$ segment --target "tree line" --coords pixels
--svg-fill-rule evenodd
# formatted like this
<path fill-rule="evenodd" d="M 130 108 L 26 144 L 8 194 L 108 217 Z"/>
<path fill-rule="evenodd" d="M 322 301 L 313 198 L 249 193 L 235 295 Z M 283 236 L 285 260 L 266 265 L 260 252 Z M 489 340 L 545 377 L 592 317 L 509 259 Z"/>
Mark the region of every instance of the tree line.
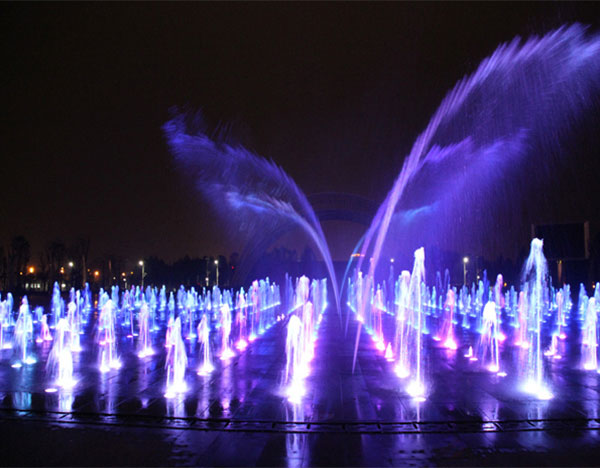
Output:
<path fill-rule="evenodd" d="M 55 281 L 63 285 L 63 289 L 82 288 L 87 282 L 92 289 L 109 288 L 114 285 L 125 287 L 141 284 L 143 271 L 145 285 L 164 285 L 175 288 L 181 285 L 188 287 L 211 287 L 218 282 L 220 286 L 228 287 L 235 273 L 239 257 L 237 253 L 232 254 L 228 260 L 224 255 L 196 257 L 186 256 L 170 263 L 156 256 L 143 257 L 143 267 L 139 264 L 140 258 L 128 258 L 113 254 L 106 254 L 90 259 L 91 239 L 82 235 L 69 244 L 58 238 L 48 242 L 35 258 L 32 254 L 31 246 L 25 235 L 16 235 L 5 245 L 0 245 L 0 291 L 20 293 L 33 290 L 41 293 L 50 292 Z"/>

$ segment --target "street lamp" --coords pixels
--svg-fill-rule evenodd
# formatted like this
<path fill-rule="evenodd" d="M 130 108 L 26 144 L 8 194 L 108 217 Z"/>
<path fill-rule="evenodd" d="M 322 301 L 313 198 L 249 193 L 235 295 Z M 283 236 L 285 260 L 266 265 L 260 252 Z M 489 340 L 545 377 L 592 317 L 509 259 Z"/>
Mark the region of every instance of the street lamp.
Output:
<path fill-rule="evenodd" d="M 467 271 L 466 269 L 468 261 L 469 263 L 469 258 L 465 256 L 463 259 L 463 282 L 466 287 L 466 275 Z"/>
<path fill-rule="evenodd" d="M 74 262 L 71 261 L 67 263 L 70 268 L 69 277 L 71 283 L 72 288 L 74 284 L 73 276 L 73 272 Z"/>
<path fill-rule="evenodd" d="M 144 289 L 144 285 L 145 269 L 145 265 L 143 260 L 141 260 L 137 263 L 141 266 L 142 270 L 141 282 L 141 286 L 142 292 Z"/>
<path fill-rule="evenodd" d="M 219 263 L 218 259 L 214 261 L 214 263 L 216 267 L 216 285 L 218 288 L 219 282 L 219 269 L 218 267 Z"/>

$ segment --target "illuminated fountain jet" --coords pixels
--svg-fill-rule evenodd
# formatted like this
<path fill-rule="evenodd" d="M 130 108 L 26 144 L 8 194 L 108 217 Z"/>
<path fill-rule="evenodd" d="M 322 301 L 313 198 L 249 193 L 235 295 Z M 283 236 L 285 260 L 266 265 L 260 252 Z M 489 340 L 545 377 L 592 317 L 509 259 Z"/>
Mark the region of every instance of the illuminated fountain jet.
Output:
<path fill-rule="evenodd" d="M 546 387 L 544 382 L 542 336 L 542 324 L 544 311 L 546 306 L 545 295 L 548 290 L 548 278 L 547 263 L 543 253 L 543 243 L 541 239 L 533 238 L 530 253 L 525 263 L 523 277 L 524 287 L 527 291 L 528 329 L 528 342 L 530 346 L 528 350 L 528 357 L 524 371 L 524 390 L 540 399 L 550 399 L 553 395 Z"/>
<path fill-rule="evenodd" d="M 181 333 L 181 320 L 179 317 L 175 320 L 171 336 L 172 344 L 169 348 L 165 366 L 167 370 L 167 380 L 165 398 L 173 398 L 177 394 L 184 393 L 188 390 L 185 380 L 185 373 L 187 365 L 187 357 L 185 349 L 185 345 Z"/>
<path fill-rule="evenodd" d="M 589 299 L 584 318 L 584 322 L 582 330 L 582 347 L 581 351 L 584 370 L 594 370 L 598 369 L 597 352 L 598 343 L 597 342 L 597 337 L 598 333 L 597 328 L 598 317 L 595 298 L 593 297 Z"/>
<path fill-rule="evenodd" d="M 53 289 L 51 301 L 51 305 L 50 309 L 53 316 L 53 324 L 52 328 L 54 328 L 58 323 L 61 317 L 62 309 L 61 303 L 62 301 L 60 293 L 60 290 L 58 282 L 54 282 Z"/>
<path fill-rule="evenodd" d="M 214 366 L 212 362 L 210 346 L 210 326 L 209 326 L 207 314 L 204 314 L 198 326 L 197 333 L 200 346 L 200 351 L 202 354 L 202 362 L 197 372 L 200 375 L 208 375 L 214 370 Z"/>
<path fill-rule="evenodd" d="M 301 354 L 302 340 L 302 322 L 294 312 L 291 316 L 288 322 L 286 340 L 286 358 L 285 381 L 287 385 L 287 391 L 288 399 L 293 400 L 298 400 L 304 395 L 305 391 L 302 378 L 300 374 L 300 370 L 302 358 Z"/>
<path fill-rule="evenodd" d="M 501 326 L 502 321 L 501 318 L 501 312 L 505 307 L 506 303 L 505 298 L 502 291 L 504 282 L 502 274 L 498 274 L 497 277 L 496 283 L 494 287 L 494 301 L 498 310 L 497 311 L 498 333 L 498 340 L 503 343 L 506 337 L 502 331 Z"/>
<path fill-rule="evenodd" d="M 69 330 L 69 336 L 71 340 L 70 349 L 73 352 L 80 352 L 82 349 L 80 343 L 80 320 L 77 307 L 75 302 L 71 301 L 68 305 L 67 310 L 67 318 Z"/>
<path fill-rule="evenodd" d="M 557 315 L 557 328 L 556 335 L 562 340 L 566 339 L 566 335 L 564 331 L 564 327 L 566 327 L 566 323 L 565 302 L 563 292 L 559 290 L 556 295 Z"/>
<path fill-rule="evenodd" d="M 8 303 L 5 299 L 4 301 L 0 301 L 0 349 L 8 349 L 12 347 L 12 344 L 6 340 L 6 329 L 9 325 L 10 320 L 8 310 Z"/>
<path fill-rule="evenodd" d="M 14 338 L 14 345 L 16 362 L 11 366 L 14 368 L 20 368 L 24 364 L 33 364 L 38 361 L 27 353 L 28 343 L 30 342 L 33 335 L 33 324 L 28 302 L 26 296 L 24 296 L 19 310 L 19 314 L 15 325 Z"/>
<path fill-rule="evenodd" d="M 407 332 L 406 340 L 408 345 L 408 357 L 407 362 L 409 366 L 405 369 L 400 369 L 411 379 L 406 388 L 407 393 L 418 401 L 425 401 L 426 389 L 424 380 L 423 357 L 423 338 L 425 306 L 421 289 L 421 285 L 425 280 L 425 265 L 424 267 L 425 255 L 424 248 L 418 248 L 414 254 L 414 265 L 410 280 L 408 292 L 408 302 L 409 320 L 410 326 L 406 328 Z"/>
<path fill-rule="evenodd" d="M 167 326 L 165 334 L 165 346 L 166 348 L 170 348 L 173 344 L 172 333 L 175 321 L 174 317 L 170 314 L 167 324 Z"/>
<path fill-rule="evenodd" d="M 117 354 L 117 348 L 115 328 L 116 318 L 116 311 L 113 306 L 113 301 L 109 298 L 101 309 L 98 321 L 100 356 L 100 370 L 103 374 L 111 369 L 118 369 L 122 366 Z"/>
<path fill-rule="evenodd" d="M 141 305 L 138 317 L 139 324 L 138 357 L 142 358 L 153 355 L 154 351 L 152 347 L 152 343 L 150 335 L 150 309 L 147 302 L 143 301 Z"/>
<path fill-rule="evenodd" d="M 326 282 L 314 282 L 311 289 L 308 278 L 304 276 L 297 281 L 295 301 L 297 305 L 291 314 L 287 325 L 286 344 L 286 364 L 284 378 L 284 384 L 288 400 L 297 404 L 305 394 L 305 386 L 304 381 L 310 373 L 310 363 L 314 357 L 316 337 L 316 333 L 321 317 L 321 311 L 316 312 L 314 305 L 309 299 L 309 294 L 312 289 L 312 299 L 317 301 L 318 306 L 322 308 L 321 295 L 325 292 Z"/>
<path fill-rule="evenodd" d="M 255 340 L 257 336 L 257 323 L 259 319 L 258 315 L 260 314 L 259 293 L 259 284 L 256 279 L 252 284 L 250 289 L 251 309 L 250 318 L 251 326 L 250 330 L 249 341 L 251 342 Z"/>
<path fill-rule="evenodd" d="M 498 317 L 496 305 L 493 301 L 488 301 L 484 307 L 482 316 L 483 318 L 482 333 L 480 339 L 480 359 L 485 368 L 491 372 L 496 373 L 503 376 L 506 375 L 500 368 L 499 343 L 499 338 Z"/>
<path fill-rule="evenodd" d="M 73 360 L 71 347 L 72 339 L 69 335 L 72 335 L 68 319 L 62 317 L 59 321 L 56 327 L 56 337 L 46 365 L 46 370 L 48 374 L 53 381 L 54 385 L 63 389 L 71 389 L 76 383 L 73 377 Z M 49 393 L 56 391 L 57 388 L 51 387 L 45 390 Z"/>
<path fill-rule="evenodd" d="M 396 323 L 396 328 L 394 344 L 395 355 L 397 362 L 395 369 L 396 374 L 402 378 L 407 377 L 410 372 L 410 365 L 408 345 L 408 327 L 411 325 L 408 323 L 409 301 L 409 296 L 410 272 L 405 270 L 401 273 L 396 301 L 397 306 Z"/>
<path fill-rule="evenodd" d="M 518 329 L 517 338 L 515 342 L 515 345 L 525 349 L 529 348 L 528 335 L 528 318 L 527 303 L 528 305 L 527 296 L 527 291 L 522 291 L 519 293 L 518 310 Z"/>
<path fill-rule="evenodd" d="M 41 318 L 40 323 L 40 332 L 39 336 L 36 340 L 36 342 L 40 343 L 46 341 L 52 341 L 53 339 L 47 322 L 48 318 L 48 314 L 44 314 Z"/>
<path fill-rule="evenodd" d="M 376 348 L 380 351 L 385 351 L 385 342 L 383 332 L 383 318 L 382 318 L 385 308 L 382 290 L 378 287 L 372 302 L 371 309 L 371 314 L 373 333 L 373 340 L 376 344 Z"/>
<path fill-rule="evenodd" d="M 236 324 L 239 332 L 238 339 L 235 346 L 238 350 L 242 351 L 248 346 L 248 342 L 245 337 L 247 325 L 247 302 L 245 296 L 243 288 L 238 295 L 238 299 L 236 320 Z"/>
<path fill-rule="evenodd" d="M 448 349 L 454 350 L 458 347 L 454 337 L 453 323 L 454 317 L 454 312 L 456 304 L 455 294 L 453 289 L 448 289 L 446 300 L 444 307 L 444 312 L 445 316 L 441 333 L 442 346 Z"/>
<path fill-rule="evenodd" d="M 230 338 L 232 326 L 231 310 L 229 304 L 225 302 L 221 306 L 220 310 L 221 334 L 221 345 L 220 360 L 227 360 L 233 357 L 235 354 L 231 348 L 230 342 Z"/>

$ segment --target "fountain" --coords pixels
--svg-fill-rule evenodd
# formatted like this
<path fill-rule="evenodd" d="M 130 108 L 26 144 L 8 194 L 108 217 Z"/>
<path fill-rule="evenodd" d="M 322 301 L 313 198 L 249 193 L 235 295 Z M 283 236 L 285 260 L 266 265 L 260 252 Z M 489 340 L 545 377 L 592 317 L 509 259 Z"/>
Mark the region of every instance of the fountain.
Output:
<path fill-rule="evenodd" d="M 400 378 L 404 378 L 408 376 L 410 367 L 408 347 L 408 327 L 411 326 L 408 322 L 409 302 L 409 298 L 410 272 L 405 270 L 401 274 L 399 282 L 399 288 L 396 295 L 397 312 L 396 317 L 396 326 L 394 344 L 394 353 L 398 362 L 395 368 L 395 372 Z"/>
<path fill-rule="evenodd" d="M 243 289 L 238 293 L 238 300 L 236 308 L 237 310 L 236 319 L 236 323 L 238 330 L 238 339 L 235 346 L 239 351 L 243 351 L 248 345 L 248 342 L 245 337 L 247 320 L 247 303 Z"/>
<path fill-rule="evenodd" d="M 72 339 L 69 335 L 73 335 L 68 319 L 61 318 L 56 327 L 56 338 L 46 364 L 46 370 L 51 379 L 54 379 L 54 384 L 58 387 L 65 389 L 70 389 L 74 387 L 76 383 L 73 377 L 73 360 L 71 347 Z M 51 393 L 55 391 L 54 387 L 46 388 L 46 392 Z"/>
<path fill-rule="evenodd" d="M 229 304 L 225 303 L 221 305 L 220 312 L 221 336 L 221 343 L 220 360 L 227 360 L 233 357 L 235 354 L 231 348 L 230 342 L 230 338 L 232 326 L 231 310 Z"/>
<path fill-rule="evenodd" d="M 15 363 L 11 366 L 14 368 L 19 368 L 24 364 L 33 364 L 37 362 L 37 360 L 27 352 L 28 344 L 30 342 L 33 335 L 33 325 L 27 297 L 24 295 L 19 311 L 14 333 L 14 355 L 16 359 Z"/>
<path fill-rule="evenodd" d="M 165 366 L 167 370 L 167 380 L 165 398 L 173 398 L 178 394 L 187 392 L 187 386 L 185 380 L 185 373 L 187 365 L 187 357 L 185 349 L 185 345 L 181 333 L 181 320 L 178 316 L 174 323 L 171 335 L 171 340 L 172 346 L 169 347 Z"/>
<path fill-rule="evenodd" d="M 7 349 L 11 348 L 11 343 L 6 341 L 5 334 L 6 336 L 6 330 L 9 325 L 10 321 L 9 312 L 8 313 L 9 308 L 7 300 L 2 300 L 4 301 L 0 301 L 0 350 Z"/>
<path fill-rule="evenodd" d="M 483 366 L 491 372 L 496 373 L 500 373 L 499 341 L 498 318 L 496 304 L 492 301 L 488 301 L 483 308 L 483 329 L 480 341 L 480 360 Z"/>
<path fill-rule="evenodd" d="M 545 305 L 545 297 L 548 287 L 548 276 L 546 259 L 543 254 L 543 240 L 535 238 L 531 242 L 531 250 L 525 264 L 522 278 L 528 292 L 527 297 L 527 305 L 528 317 L 527 321 L 528 331 L 528 341 L 530 345 L 528 349 L 528 359 L 524 379 L 524 388 L 526 392 L 536 395 L 539 399 L 551 399 L 552 395 L 545 385 L 544 380 L 542 339 L 542 324 Z"/>
<path fill-rule="evenodd" d="M 587 370 L 598 370 L 597 349 L 598 345 L 597 338 L 598 333 L 597 326 L 598 319 L 597 314 L 595 298 L 591 298 L 588 302 L 582 329 L 582 347 L 581 351 L 583 368 Z"/>
<path fill-rule="evenodd" d="M 200 345 L 200 350 L 202 354 L 202 363 L 197 371 L 198 375 L 208 375 L 215 369 L 211 359 L 210 340 L 210 327 L 208 323 L 208 319 L 206 314 L 204 314 L 198 326 L 198 341 Z"/>
<path fill-rule="evenodd" d="M 448 310 L 444 319 L 441 337 L 443 347 L 452 350 L 456 350 L 458 346 L 454 338 L 453 324 L 454 316 L 454 311 L 456 303 L 455 294 L 453 290 L 449 289 L 447 293 L 446 301 L 444 307 L 444 311 Z"/>
<path fill-rule="evenodd" d="M 121 363 L 117 354 L 117 339 L 115 331 L 116 313 L 112 299 L 108 299 L 100 311 L 98 322 L 99 335 L 98 339 L 100 350 L 100 372 L 105 373 L 112 369 L 120 369 Z"/>
<path fill-rule="evenodd" d="M 40 321 L 40 334 L 38 338 L 37 337 L 36 342 L 41 343 L 45 341 L 51 341 L 53 340 L 47 320 L 48 320 L 48 315 L 46 314 L 44 315 L 43 315 Z"/>
<path fill-rule="evenodd" d="M 147 303 L 143 301 L 140 309 L 138 318 L 139 322 L 138 357 L 143 358 L 154 355 L 154 351 L 152 347 L 152 343 L 150 335 L 150 309 Z"/>
<path fill-rule="evenodd" d="M 390 191 L 378 210 L 361 243 L 357 267 L 360 272 L 365 259 L 369 259 L 367 281 L 374 281 L 376 272 L 388 233 L 392 227 L 407 240 L 418 239 L 420 243 L 433 242 L 448 233 L 446 226 L 455 226 L 458 218 L 466 236 L 475 230 L 468 229 L 470 219 L 477 224 L 480 237 L 496 229 L 492 216 L 488 220 L 477 215 L 481 210 L 474 208 L 485 201 L 486 209 L 490 211 L 489 180 L 477 175 L 493 171 L 497 180 L 511 176 L 518 176 L 519 162 L 542 155 L 547 158 L 548 135 L 553 135 L 552 145 L 557 145 L 559 138 L 574 119 L 591 106 L 600 84 L 600 36 L 586 34 L 584 28 L 575 24 L 523 42 L 518 37 L 510 43 L 502 45 L 469 76 L 464 77 L 446 96 L 424 130 L 415 141 Z M 472 209 L 463 210 L 467 200 Z M 488 296 L 488 288 L 484 286 L 483 294 Z M 400 242 L 393 236 L 395 246 Z M 556 156 L 565 154 L 551 151 Z M 537 171 L 541 179 L 543 171 Z"/>
<path fill-rule="evenodd" d="M 67 318 L 69 331 L 69 335 L 71 340 L 70 349 L 73 352 L 80 352 L 82 349 L 80 343 L 80 318 L 78 312 L 78 308 L 75 303 L 76 302 L 71 301 L 68 305 L 67 310 Z"/>
<path fill-rule="evenodd" d="M 331 256 L 321 225 L 305 195 L 285 172 L 273 163 L 255 155 L 240 146 L 233 146 L 223 142 L 215 142 L 206 135 L 200 114 L 192 115 L 179 114 L 164 125 L 163 129 L 172 152 L 188 174 L 192 174 L 196 178 L 195 183 L 210 203 L 215 205 L 218 213 L 226 214 L 225 221 L 233 223 L 236 231 L 240 233 L 239 226 L 244 225 L 243 234 L 250 243 L 255 243 L 278 233 L 282 233 L 294 226 L 299 226 L 309 237 L 320 252 L 332 281 L 338 314 L 341 315 L 338 286 Z M 257 256 L 256 249 L 248 247 L 246 257 Z"/>

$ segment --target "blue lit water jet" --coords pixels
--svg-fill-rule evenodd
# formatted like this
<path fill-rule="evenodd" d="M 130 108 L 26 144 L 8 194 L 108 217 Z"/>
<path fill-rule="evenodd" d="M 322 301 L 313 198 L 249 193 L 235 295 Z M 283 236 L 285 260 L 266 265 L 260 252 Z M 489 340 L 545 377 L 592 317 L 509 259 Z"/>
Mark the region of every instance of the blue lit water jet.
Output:
<path fill-rule="evenodd" d="M 294 181 L 279 167 L 273 163 L 255 155 L 240 146 L 233 146 L 223 142 L 217 143 L 201 131 L 190 130 L 188 124 L 191 117 L 179 114 L 163 126 L 171 150 L 188 173 L 193 173 L 198 188 L 227 220 L 234 223 L 237 232 L 241 223 L 244 227 L 243 232 L 245 237 L 251 241 L 258 238 L 263 239 L 269 230 L 276 230 L 286 225 L 295 225 L 300 227 L 314 243 L 326 264 L 332 282 L 338 313 L 341 315 L 338 286 L 331 256 L 323 231 L 311 205 Z M 198 122 L 194 122 L 197 128 L 202 125 Z"/>
<path fill-rule="evenodd" d="M 525 377 L 525 388 L 527 392 L 535 394 L 541 399 L 549 399 L 553 396 L 546 387 L 544 380 L 542 337 L 542 325 L 548 287 L 548 276 L 547 263 L 543 253 L 543 241 L 537 238 L 532 240 L 530 253 L 525 263 L 523 274 L 524 287 L 528 292 L 527 296 L 528 302 L 527 306 L 528 312 L 527 324 L 528 328 L 528 341 L 530 345 L 528 349 L 528 364 Z"/>
<path fill-rule="evenodd" d="M 424 131 L 416 140 L 392 188 L 377 213 L 365 237 L 358 268 L 371 249 L 373 261 L 369 265 L 369 277 L 373 277 L 391 224 L 397 218 L 405 233 L 424 242 L 427 236 L 440 236 L 442 223 L 460 215 L 464 226 L 468 214 L 477 210 L 462 211 L 460 200 L 468 199 L 471 204 L 486 199 L 480 195 L 494 184 L 486 178 L 483 184 L 475 183 L 478 174 L 493 170 L 498 180 L 501 174 L 516 174 L 521 161 L 532 156 L 532 148 L 543 154 L 556 147 L 572 121 L 590 106 L 591 97 L 597 94 L 600 86 L 600 36 L 586 34 L 582 26 L 574 25 L 553 31 L 542 37 L 534 37 L 524 42 L 518 38 L 497 48 L 493 54 L 482 62 L 473 74 L 460 80 L 444 99 Z M 416 206 L 434 206 L 433 210 L 408 220 L 404 217 L 395 216 L 398 210 L 410 209 Z M 486 221 L 479 217 L 477 221 L 481 235 Z M 433 227 L 436 222 L 440 224 L 440 230 Z M 410 223 L 416 223 L 414 229 L 409 229 Z"/>

